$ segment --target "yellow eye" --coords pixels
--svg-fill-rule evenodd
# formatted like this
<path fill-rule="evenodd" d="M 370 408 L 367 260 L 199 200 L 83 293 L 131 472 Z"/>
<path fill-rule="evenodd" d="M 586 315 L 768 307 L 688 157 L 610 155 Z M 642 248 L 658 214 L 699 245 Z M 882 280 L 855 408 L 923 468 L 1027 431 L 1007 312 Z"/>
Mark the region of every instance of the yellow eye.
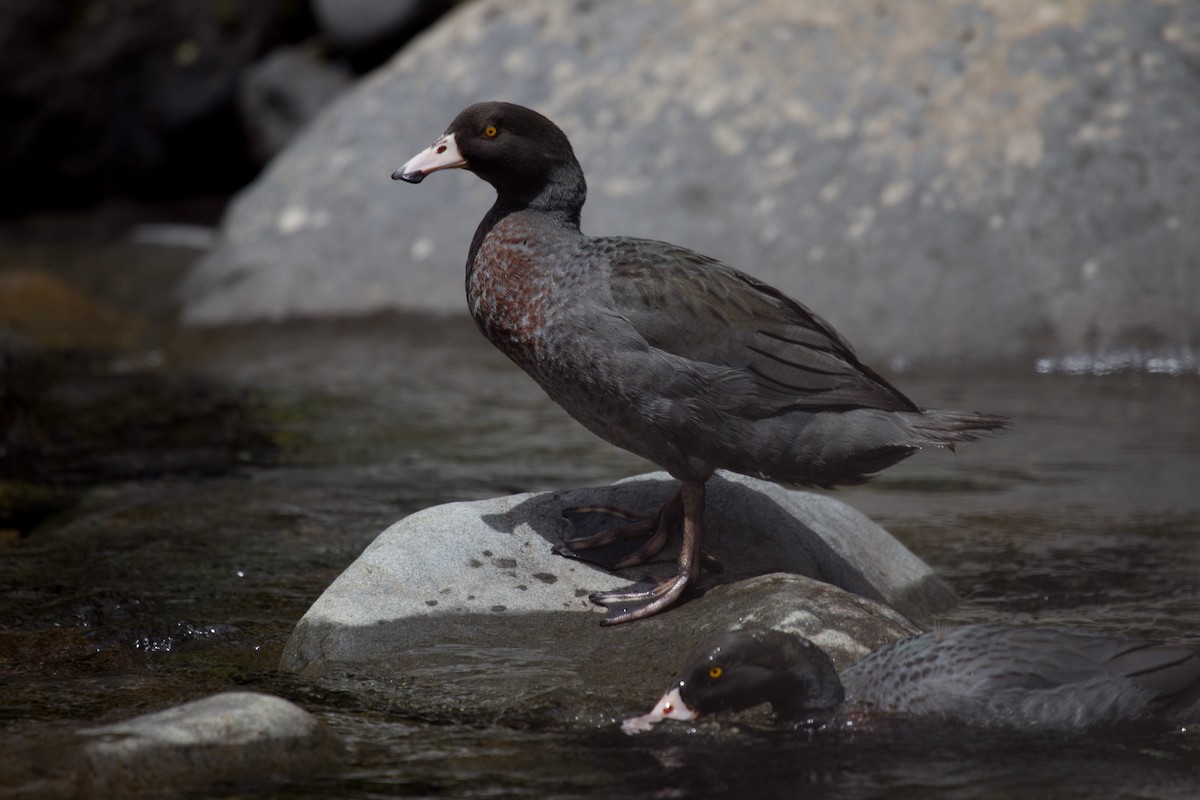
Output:
<path fill-rule="evenodd" d="M 498 133 L 498 128 L 494 125 L 487 125 L 483 131 L 483 135 L 487 138 L 494 138 Z"/>
<path fill-rule="evenodd" d="M 712 666 L 708 671 L 708 677 L 711 679 L 719 679 L 723 674 L 723 668 L 719 666 Z"/>

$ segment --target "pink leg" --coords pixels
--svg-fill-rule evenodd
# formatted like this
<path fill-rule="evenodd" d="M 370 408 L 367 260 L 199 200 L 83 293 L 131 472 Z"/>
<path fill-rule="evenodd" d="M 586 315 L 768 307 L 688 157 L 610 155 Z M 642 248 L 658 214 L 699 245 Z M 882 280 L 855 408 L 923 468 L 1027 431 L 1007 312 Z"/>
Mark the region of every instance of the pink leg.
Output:
<path fill-rule="evenodd" d="M 681 498 L 683 517 L 683 540 L 680 552 L 676 576 L 660 585 L 644 591 L 619 590 L 592 594 L 589 599 L 608 608 L 609 612 L 602 624 L 611 625 L 650 617 L 674 605 L 689 584 L 693 583 L 699 575 L 704 507 L 704 482 L 683 484 L 677 497 Z"/>

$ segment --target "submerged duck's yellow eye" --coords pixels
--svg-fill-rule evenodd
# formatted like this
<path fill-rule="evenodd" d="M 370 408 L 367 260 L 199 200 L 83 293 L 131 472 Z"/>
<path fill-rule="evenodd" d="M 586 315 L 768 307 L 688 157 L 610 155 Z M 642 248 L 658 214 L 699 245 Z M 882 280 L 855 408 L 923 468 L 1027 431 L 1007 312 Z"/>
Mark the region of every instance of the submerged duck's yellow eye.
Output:
<path fill-rule="evenodd" d="M 498 133 L 498 128 L 494 125 L 487 125 L 483 131 L 483 135 L 487 138 L 494 138 Z"/>
<path fill-rule="evenodd" d="M 719 679 L 723 674 L 723 668 L 719 666 L 712 666 L 708 671 L 708 677 L 711 679 Z"/>

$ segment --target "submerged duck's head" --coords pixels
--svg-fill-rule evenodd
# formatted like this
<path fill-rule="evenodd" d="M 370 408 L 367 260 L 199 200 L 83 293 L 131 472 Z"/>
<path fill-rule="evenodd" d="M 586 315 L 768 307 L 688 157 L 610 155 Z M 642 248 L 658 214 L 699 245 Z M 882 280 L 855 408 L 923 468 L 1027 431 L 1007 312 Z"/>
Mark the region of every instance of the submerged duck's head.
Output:
<path fill-rule="evenodd" d="M 469 170 L 494 186 L 501 197 L 511 202 L 529 203 L 548 194 L 580 196 L 567 198 L 582 205 L 583 177 L 569 141 L 561 129 L 546 117 L 526 107 L 504 102 L 485 102 L 471 105 L 459 113 L 440 138 L 393 173 L 392 178 L 417 184 L 434 171 L 459 168 Z"/>
<path fill-rule="evenodd" d="M 843 700 L 843 690 L 833 665 L 828 656 L 810 641 L 796 635 L 773 630 L 741 630 L 719 634 L 703 642 L 692 651 L 673 684 L 648 714 L 626 720 L 623 726 L 627 732 L 643 730 L 664 719 L 692 720 L 704 714 L 745 709 L 769 702 L 778 715 L 791 717 L 834 708 Z"/>

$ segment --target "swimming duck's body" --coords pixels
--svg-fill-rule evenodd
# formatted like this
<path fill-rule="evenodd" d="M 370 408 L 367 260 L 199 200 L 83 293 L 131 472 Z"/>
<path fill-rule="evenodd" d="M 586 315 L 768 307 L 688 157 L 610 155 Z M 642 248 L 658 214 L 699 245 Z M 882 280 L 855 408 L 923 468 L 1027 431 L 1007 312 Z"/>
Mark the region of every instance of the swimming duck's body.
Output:
<path fill-rule="evenodd" d="M 738 710 L 769 702 L 782 719 L 799 719 L 814 715 L 872 716 L 881 714 L 930 719 L 979 727 L 1070 733 L 1103 730 L 1154 730 L 1200 719 L 1200 654 L 1193 647 L 1085 633 L 992 624 L 983 624 L 926 633 L 891 643 L 838 673 L 827 655 L 808 639 L 774 630 L 747 630 L 722 633 L 695 647 L 673 685 L 648 714 L 626 720 L 626 731 L 638 731 L 664 719 L 691 720 L 702 714 Z"/>

